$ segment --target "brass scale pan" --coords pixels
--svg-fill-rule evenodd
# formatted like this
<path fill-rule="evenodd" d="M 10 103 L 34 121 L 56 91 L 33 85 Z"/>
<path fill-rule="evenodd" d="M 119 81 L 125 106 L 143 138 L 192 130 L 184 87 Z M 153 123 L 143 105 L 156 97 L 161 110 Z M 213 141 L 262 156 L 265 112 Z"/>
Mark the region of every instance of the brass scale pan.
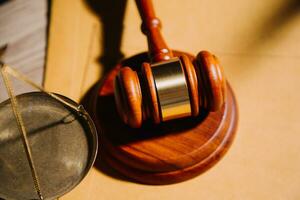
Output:
<path fill-rule="evenodd" d="M 35 183 L 23 143 L 21 134 L 12 109 L 12 98 L 0 103 L 0 199 L 23 199 L 56 199 L 71 190 L 80 183 L 94 163 L 97 151 L 98 143 L 96 130 L 92 120 L 85 111 L 79 112 L 60 102 L 43 92 L 32 92 L 23 94 L 15 97 L 18 103 L 19 112 L 22 117 L 31 151 L 32 159 L 34 162 L 35 171 L 38 181 L 40 196 L 35 187 Z M 78 107 L 79 105 L 66 97 L 59 95 L 55 95 L 72 106 Z"/>

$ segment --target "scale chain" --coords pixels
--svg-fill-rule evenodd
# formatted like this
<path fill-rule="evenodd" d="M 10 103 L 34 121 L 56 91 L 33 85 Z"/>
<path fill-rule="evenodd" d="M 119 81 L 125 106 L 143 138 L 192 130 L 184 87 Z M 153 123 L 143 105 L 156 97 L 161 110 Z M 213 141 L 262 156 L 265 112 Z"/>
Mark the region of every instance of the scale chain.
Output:
<path fill-rule="evenodd" d="M 5 71 L 16 78 L 23 81 L 32 86 L 32 87 L 37 89 L 47 94 L 53 98 L 57 100 L 63 104 L 71 108 L 79 113 L 83 115 L 86 114 L 86 113 L 82 105 L 79 105 L 78 107 L 66 101 L 57 95 L 53 93 L 47 91 L 42 87 L 38 85 L 32 81 L 24 75 L 19 72 L 11 67 L 7 65 L 5 65 Z"/>

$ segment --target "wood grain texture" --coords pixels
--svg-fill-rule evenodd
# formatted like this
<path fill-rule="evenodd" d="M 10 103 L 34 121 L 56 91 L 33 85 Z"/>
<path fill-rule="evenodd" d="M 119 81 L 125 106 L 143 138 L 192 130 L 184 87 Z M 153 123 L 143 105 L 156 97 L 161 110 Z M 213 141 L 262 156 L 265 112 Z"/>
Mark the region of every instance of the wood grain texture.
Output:
<path fill-rule="evenodd" d="M 150 57 L 152 62 L 156 62 L 168 60 L 173 57 L 173 53 L 172 52 L 168 47 L 164 40 L 162 35 L 160 31 L 161 26 L 161 22 L 160 21 L 155 15 L 155 13 L 152 2 L 151 0 L 138 0 L 134 1 L 136 2 L 140 15 L 142 19 L 142 31 L 147 37 L 148 42 L 149 54 Z"/>
<path fill-rule="evenodd" d="M 199 116 L 199 109 L 206 109 L 210 111 L 218 111 L 224 104 L 226 92 L 226 82 L 223 71 L 215 56 L 206 51 L 202 51 L 198 55 L 193 67 L 193 58 L 188 59 L 186 55 L 181 56 L 180 66 L 185 75 L 185 86 L 187 86 L 189 102 L 188 108 L 192 110 L 192 116 Z M 142 32 L 147 36 L 149 49 L 148 52 L 150 61 L 157 67 L 161 67 L 165 62 L 173 57 L 173 52 L 167 46 L 160 32 L 161 25 L 160 20 L 156 17 L 152 2 L 151 0 L 135 0 L 142 20 Z M 139 82 L 135 81 L 137 80 L 136 76 L 131 76 L 128 69 L 121 69 L 121 70 L 115 82 L 116 82 L 117 89 L 115 90 L 117 106 L 120 115 L 124 122 L 134 128 L 139 128 L 142 124 L 141 120 L 142 116 L 141 112 L 142 108 L 133 94 L 137 92 L 135 88 L 140 88 Z M 160 120 L 164 121 L 162 117 L 157 116 L 162 115 L 164 102 L 160 98 L 159 82 L 153 83 L 155 82 L 149 64 L 143 62 L 141 79 L 146 79 L 141 82 L 145 82 L 143 102 L 144 108 L 143 115 L 145 120 L 150 117 L 155 123 L 159 123 Z M 128 71 L 128 77 L 126 82 L 122 81 L 122 71 Z M 171 73 L 170 72 L 165 75 L 160 75 L 164 78 L 170 77 Z M 122 104 L 119 97 L 122 97 L 124 103 Z M 135 103 L 129 104 L 125 102 L 133 102 L 134 98 Z M 180 96 L 177 89 L 176 97 Z M 167 101 L 175 101 L 175 99 L 173 98 Z M 159 115 L 157 111 L 158 108 L 161 112 Z M 137 112 L 132 112 L 133 110 L 140 110 Z M 198 73 L 196 74 L 195 68 L 197 68 Z M 126 108 L 121 108 L 123 104 Z M 179 116 L 175 116 L 174 118 L 179 118 Z M 139 84 L 134 86 L 133 83 Z M 132 86 L 128 87 L 130 83 Z M 175 106 L 178 108 L 179 104 Z M 200 88 L 201 92 L 197 89 Z M 134 80 L 130 80 L 132 77 Z"/>
<path fill-rule="evenodd" d="M 121 66 L 132 66 L 132 70 L 137 70 L 141 63 L 147 61 L 147 54 L 144 53 L 127 59 L 113 71 L 107 75 L 100 88 L 98 97 L 90 100 L 90 110 L 100 134 L 100 138 L 104 153 L 107 160 L 112 166 L 125 175 L 141 183 L 154 184 L 168 184 L 183 181 L 191 178 L 203 172 L 220 160 L 229 147 L 235 134 L 237 122 L 237 112 L 236 103 L 231 90 L 226 103 L 220 111 L 212 113 L 203 112 L 196 118 L 187 118 L 168 122 L 155 126 L 148 124 L 143 125 L 141 129 L 134 129 L 130 128 L 123 123 L 117 113 L 115 105 L 113 101 L 113 90 L 111 83 L 115 77 L 115 71 L 119 70 Z"/>
<path fill-rule="evenodd" d="M 16 0 L 12 1 L 4 1 L 0 6 L 0 46 L 8 43 L 8 48 L 3 56 L 3 60 L 29 77 L 38 84 L 43 84 L 43 77 L 45 58 L 47 37 L 46 39 L 47 31 L 47 13 L 48 11 L 47 0 Z M 32 88 L 24 83 L 19 81 L 14 81 L 14 85 L 15 93 L 18 94 L 32 91 Z M 8 98 L 4 85 L 2 82 L 2 78 L 0 78 L 0 102 Z"/>
<path fill-rule="evenodd" d="M 125 123 L 134 128 L 137 128 L 141 126 L 143 118 L 142 97 L 141 89 L 139 80 L 136 72 L 132 70 L 128 67 L 123 67 L 119 72 L 114 81 L 114 89 L 116 106 L 119 114 L 122 118 Z"/>
<path fill-rule="evenodd" d="M 152 72 L 150 64 L 148 62 L 144 62 L 142 65 L 141 74 L 141 79 L 143 80 L 144 96 L 143 100 L 146 108 L 146 112 L 144 113 L 147 113 L 146 117 L 149 118 L 153 119 L 152 120 L 155 124 L 159 124 L 161 120 L 160 117 L 159 109 L 159 105 L 157 95 L 156 86 L 155 88 L 155 83 Z"/>
<path fill-rule="evenodd" d="M 202 92 L 201 90 L 199 94 L 198 83 L 198 78 L 194 67 L 192 61 L 193 63 L 193 58 L 192 56 L 188 56 L 184 54 L 180 56 L 180 59 L 182 63 L 182 67 L 184 68 L 185 76 L 189 90 L 190 100 L 191 100 L 192 116 L 198 116 L 199 114 L 200 107 L 201 103 Z"/>
<path fill-rule="evenodd" d="M 201 106 L 211 111 L 218 111 L 223 105 L 226 99 L 226 81 L 223 69 L 220 65 L 218 60 L 214 55 L 207 51 L 201 51 L 197 56 L 195 62 L 194 62 L 200 73 L 198 74 L 199 84 L 201 85 L 203 94 L 201 95 L 204 99 L 204 105 Z"/>
<path fill-rule="evenodd" d="M 162 103 L 159 99 L 158 92 L 158 82 L 155 82 L 151 66 L 148 62 L 143 62 L 141 71 L 139 67 L 133 69 L 141 72 L 139 79 L 137 73 L 128 67 L 121 68 L 114 82 L 115 88 L 116 106 L 119 113 L 125 124 L 127 124 L 133 128 L 137 128 L 141 127 L 143 121 L 150 119 L 156 124 L 160 123 L 162 121 L 161 113 L 164 108 L 161 107 Z M 215 112 L 221 109 L 224 104 L 226 96 L 226 82 L 223 70 L 219 64 L 216 57 L 207 51 L 201 51 L 198 55 L 196 59 L 190 54 L 178 52 L 174 52 L 175 57 L 179 57 L 181 61 L 179 63 L 180 67 L 184 72 L 184 76 L 183 78 L 187 87 L 189 99 L 188 103 L 188 107 L 191 108 L 191 116 L 197 117 L 203 108 L 204 109 Z M 159 67 L 163 68 L 163 62 L 159 62 L 155 67 Z M 171 73 L 167 73 L 164 77 L 165 78 L 172 75 Z M 177 116 L 173 119 L 181 118 L 183 116 Z M 177 90 L 175 96 L 180 96 Z"/>
<path fill-rule="evenodd" d="M 300 94 L 294 91 L 299 91 L 300 57 L 299 45 L 300 41 L 299 0 L 233 0 L 229 3 L 225 0 L 215 1 L 179 0 L 174 3 L 168 1 L 152 0 L 156 7 L 156 13 L 162 19 L 164 26 L 162 31 L 168 42 L 173 48 L 185 50 L 196 55 L 200 49 L 207 49 L 217 54 L 221 61 L 227 76 L 237 96 L 240 110 L 240 117 L 238 134 L 230 150 L 219 164 L 201 176 L 185 182 L 161 187 L 136 184 L 127 181 L 123 181 L 94 167 L 89 175 L 78 187 L 61 199 L 66 200 L 109 200 L 113 199 L 144 200 L 160 199 L 165 200 L 183 199 L 194 200 L 204 199 L 209 200 L 221 199 L 228 200 L 266 200 L 299 199 L 300 172 L 299 135 L 300 126 L 299 119 L 300 105 Z M 82 0 L 53 0 L 53 17 L 57 23 L 52 23 L 53 27 L 52 36 L 50 42 L 58 45 L 51 45 L 48 67 L 53 69 L 48 74 L 48 82 L 52 90 L 68 95 L 76 93 L 75 99 L 82 98 L 91 82 L 100 80 L 98 71 L 108 70 L 97 60 L 102 54 L 101 41 L 105 39 L 100 28 L 103 22 L 99 18 L 91 20 L 85 16 L 91 16 L 93 12 L 87 13 L 85 4 L 77 5 Z M 146 50 L 145 38 L 139 30 L 140 19 L 134 1 L 127 1 L 121 49 L 127 57 Z M 85 57 L 86 50 L 82 51 L 82 47 L 89 46 L 90 34 L 81 34 L 89 30 L 86 26 L 95 22 L 101 25 L 95 37 L 91 55 L 87 62 L 78 62 L 76 58 Z M 114 0 L 104 1 L 96 0 L 101 8 Z M 87 73 L 83 73 L 76 67 L 89 69 Z M 112 27 L 114 23 L 107 22 L 107 26 Z M 111 9 L 107 9 L 111 14 L 116 13 Z M 63 82 L 71 79 L 72 83 Z M 83 76 L 86 82 L 81 82 Z M 84 64 L 89 63 L 89 68 Z M 79 27 L 74 26 L 75 22 Z M 179 13 L 174 16 L 174 12 Z"/>

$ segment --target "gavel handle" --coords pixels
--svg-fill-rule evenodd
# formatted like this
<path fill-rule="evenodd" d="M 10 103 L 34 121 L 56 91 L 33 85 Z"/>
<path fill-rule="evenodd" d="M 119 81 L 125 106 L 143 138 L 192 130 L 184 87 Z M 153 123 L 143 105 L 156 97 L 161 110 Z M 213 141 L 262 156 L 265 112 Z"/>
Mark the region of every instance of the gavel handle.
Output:
<path fill-rule="evenodd" d="M 168 60 L 173 57 L 173 53 L 172 52 L 168 47 L 165 42 L 160 31 L 161 27 L 161 25 L 160 21 L 155 15 L 153 5 L 151 0 L 135 0 L 141 17 L 142 19 L 142 31 L 147 37 L 148 42 L 149 54 L 151 61 L 152 62 L 156 62 Z"/>

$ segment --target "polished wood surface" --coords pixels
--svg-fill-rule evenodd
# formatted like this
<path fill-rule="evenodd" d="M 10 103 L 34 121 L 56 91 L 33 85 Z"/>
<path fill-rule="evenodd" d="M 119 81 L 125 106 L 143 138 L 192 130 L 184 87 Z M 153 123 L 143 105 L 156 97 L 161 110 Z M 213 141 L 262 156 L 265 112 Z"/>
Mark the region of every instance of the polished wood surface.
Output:
<path fill-rule="evenodd" d="M 155 83 L 150 64 L 146 62 L 141 63 L 142 69 L 138 68 L 132 69 L 126 66 L 119 71 L 114 82 L 115 92 L 115 100 L 117 109 L 120 116 L 126 124 L 133 128 L 140 128 L 143 122 L 150 118 L 156 124 L 162 121 L 160 104 Z M 224 105 L 226 98 L 226 81 L 223 70 L 215 56 L 206 51 L 203 51 L 198 54 L 196 60 L 193 56 L 186 54 L 176 54 L 175 56 L 181 58 L 181 63 L 180 64 L 184 71 L 185 75 L 185 79 L 188 89 L 190 101 L 190 105 L 192 112 L 192 116 L 198 116 L 203 109 L 214 112 L 219 110 Z M 141 71 L 141 75 L 138 77 L 137 72 L 133 70 Z"/>
<path fill-rule="evenodd" d="M 119 114 L 125 123 L 134 128 L 137 128 L 141 126 L 143 117 L 142 100 L 142 94 L 140 85 L 138 77 L 136 72 L 132 70 L 128 67 L 123 67 L 118 73 L 116 77 L 114 82 L 115 98 L 117 109 Z"/>
<path fill-rule="evenodd" d="M 202 51 L 197 55 L 195 63 L 198 68 L 199 73 L 201 74 L 198 74 L 198 78 L 202 81 L 199 82 L 203 89 L 203 94 L 202 96 L 204 100 L 203 101 L 203 107 L 211 111 L 217 111 L 222 107 L 226 100 L 226 81 L 223 69 L 220 65 L 219 62 L 215 56 L 207 51 Z"/>
<path fill-rule="evenodd" d="M 189 90 L 191 105 L 192 112 L 192 116 L 198 116 L 199 114 L 200 107 L 202 100 L 201 101 L 201 96 L 203 96 L 203 91 L 199 91 L 198 88 L 200 88 L 198 85 L 198 80 L 195 68 L 192 63 L 191 59 L 189 59 L 187 55 L 184 54 L 180 56 L 180 59 L 185 72 L 185 75 L 187 82 Z M 200 97 L 198 96 L 201 95 Z"/>
<path fill-rule="evenodd" d="M 113 199 L 136 200 L 151 200 L 155 199 L 168 200 L 180 199 L 197 200 L 201 199 L 210 200 L 264 200 L 268 199 L 277 200 L 296 200 L 300 198 L 299 186 L 300 178 L 299 130 L 300 94 L 294 91 L 299 91 L 300 57 L 299 51 L 300 35 L 299 0 L 233 0 L 229 3 L 225 0 L 216 1 L 204 0 L 179 0 L 174 3 L 169 1 L 153 0 L 157 14 L 163 22 L 164 26 L 162 32 L 171 48 L 187 51 L 195 55 L 202 49 L 206 49 L 217 54 L 222 63 L 225 73 L 233 88 L 238 100 L 240 117 L 237 134 L 232 146 L 226 155 L 216 166 L 196 178 L 177 184 L 161 186 L 152 186 L 132 183 L 121 178 L 108 167 L 102 170 L 95 167 L 78 187 L 60 199 L 65 200 L 109 200 Z M 106 21 L 101 19 L 80 0 L 52 0 L 50 33 L 47 66 L 46 85 L 48 89 L 63 94 L 79 101 L 94 82 L 99 80 L 110 67 L 98 61 L 100 56 L 107 55 L 104 46 L 115 46 L 104 42 L 107 35 L 114 37 L 106 28 Z M 145 38 L 140 32 L 139 26 L 141 22 L 134 1 L 127 1 L 123 25 L 121 49 L 126 58 L 146 50 Z M 118 12 L 108 5 L 113 4 L 120 8 L 122 4 L 114 0 L 103 1 L 95 0 L 100 7 L 104 7 L 114 17 Z M 95 32 L 91 38 L 92 27 L 97 27 Z M 117 22 L 107 25 L 113 28 Z"/>
<path fill-rule="evenodd" d="M 147 117 L 150 117 L 155 124 L 159 124 L 161 120 L 160 121 L 159 104 L 157 97 L 157 93 L 155 85 L 155 82 L 153 78 L 153 74 L 152 73 L 150 64 L 147 62 L 143 62 L 141 72 L 141 78 L 143 79 L 144 99 L 144 103 L 146 107 L 146 113 L 145 111 Z"/>
<path fill-rule="evenodd" d="M 143 53 L 125 60 L 112 71 L 107 76 L 101 84 L 99 91 L 98 96 L 92 95 L 87 105 L 99 131 L 100 139 L 102 146 L 102 155 L 109 164 L 127 177 L 141 183 L 152 184 L 167 184 L 179 182 L 192 178 L 207 170 L 223 157 L 233 140 L 236 131 L 237 121 L 237 113 L 236 102 L 231 89 L 224 105 L 218 112 L 209 112 L 201 111 L 201 114 L 195 118 L 187 118 L 179 120 L 162 123 L 156 126 L 147 123 L 138 129 L 132 129 L 124 124 L 117 114 L 115 105 L 113 101 L 113 88 L 111 82 L 114 81 L 117 71 L 122 70 L 122 66 L 132 66 L 132 70 L 137 70 L 143 62 L 148 61 L 147 55 Z M 174 52 L 177 57 L 184 53 Z"/>
<path fill-rule="evenodd" d="M 136 73 L 127 68 L 121 69 L 115 81 L 116 106 L 121 117 L 125 123 L 134 128 L 138 128 L 142 126 L 142 121 L 151 118 L 157 125 L 160 121 L 164 121 L 163 103 L 159 95 L 159 83 L 154 81 L 154 77 L 151 68 L 155 65 L 155 69 L 164 67 L 165 62 L 173 57 L 173 53 L 167 46 L 160 32 L 160 21 L 155 15 L 154 9 L 151 0 L 135 0 L 142 20 L 142 31 L 147 36 L 149 49 L 148 52 L 150 61 L 152 61 L 152 65 L 143 62 L 142 71 L 142 75 L 139 80 Z M 192 111 L 186 111 L 181 113 L 177 116 L 170 118 L 175 119 L 184 116 L 197 116 L 202 108 L 211 111 L 218 111 L 224 104 L 226 92 L 226 82 L 223 70 L 216 57 L 207 51 L 202 51 L 197 56 L 196 60 L 187 58 L 186 55 L 181 55 L 179 64 L 184 73 L 185 82 L 184 87 L 189 89 L 187 96 L 189 104 L 188 107 Z M 172 77 L 173 73 L 169 72 L 162 76 L 164 84 L 168 83 L 167 78 Z M 175 97 L 181 96 L 178 93 L 166 102 L 176 102 Z M 181 103 L 173 107 L 178 110 L 184 103 Z M 174 90 L 177 85 L 167 87 Z M 140 82 L 146 82 L 141 87 Z M 170 90 L 167 93 L 170 97 Z M 170 61 L 176 63 L 177 60 Z M 138 67 L 136 70 L 141 71 Z M 142 91 L 139 90 L 143 87 Z M 169 105 L 165 107 L 171 107 Z"/>
<path fill-rule="evenodd" d="M 168 47 L 164 40 L 160 31 L 161 27 L 161 23 L 159 19 L 155 16 L 153 5 L 151 0 L 138 0 L 134 1 L 136 2 L 140 15 L 142 19 L 142 32 L 147 36 L 149 51 L 149 55 L 151 59 L 152 62 L 156 62 L 168 60 L 173 57 L 173 53 L 172 52 Z"/>

